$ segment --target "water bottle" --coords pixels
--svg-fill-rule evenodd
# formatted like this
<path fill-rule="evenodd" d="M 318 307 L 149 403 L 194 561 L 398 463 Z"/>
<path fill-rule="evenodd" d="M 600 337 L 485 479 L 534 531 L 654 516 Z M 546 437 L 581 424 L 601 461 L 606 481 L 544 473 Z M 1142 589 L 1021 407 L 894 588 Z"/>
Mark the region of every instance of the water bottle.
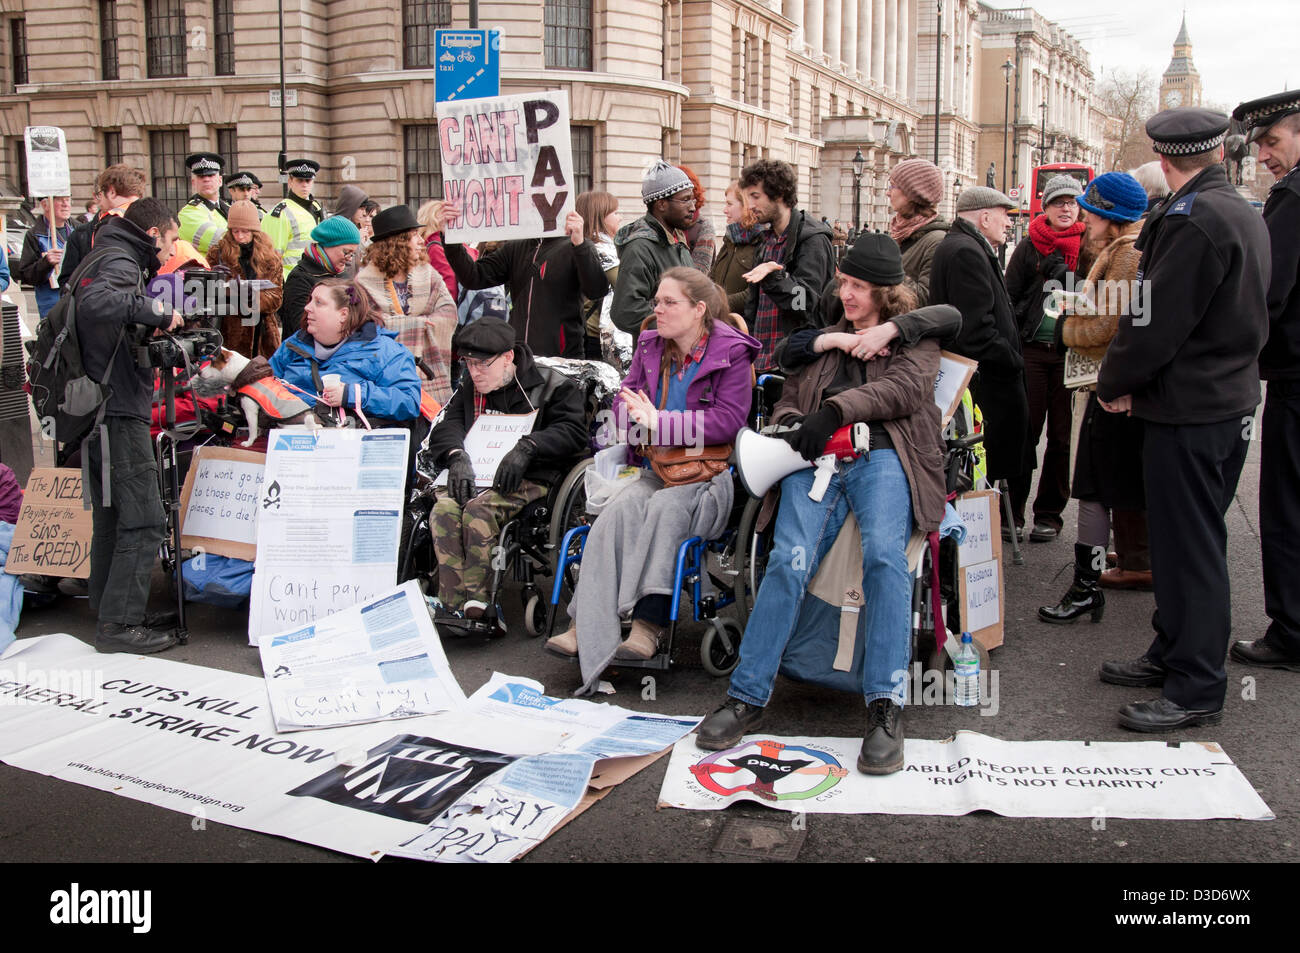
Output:
<path fill-rule="evenodd" d="M 954 703 L 959 706 L 969 707 L 978 705 L 980 700 L 979 683 L 980 669 L 979 656 L 974 647 L 971 634 L 963 631 L 960 648 L 954 663 L 955 674 L 954 685 Z"/>

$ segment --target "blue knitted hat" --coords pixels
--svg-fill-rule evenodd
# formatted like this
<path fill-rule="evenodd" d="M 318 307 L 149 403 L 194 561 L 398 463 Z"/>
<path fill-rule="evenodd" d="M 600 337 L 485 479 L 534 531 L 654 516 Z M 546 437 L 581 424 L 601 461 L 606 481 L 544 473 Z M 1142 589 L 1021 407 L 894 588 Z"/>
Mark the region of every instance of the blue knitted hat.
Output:
<path fill-rule="evenodd" d="M 1077 201 L 1080 207 L 1088 212 L 1119 223 L 1131 223 L 1138 220 L 1146 213 L 1148 198 L 1142 185 L 1131 175 L 1121 172 L 1109 172 L 1097 177 L 1090 182 L 1086 191 Z"/>
<path fill-rule="evenodd" d="M 335 247 L 340 245 L 351 244 L 359 245 L 361 241 L 360 233 L 356 225 L 345 216 L 335 215 L 324 220 L 313 229 L 310 235 L 312 241 L 324 248 Z"/>

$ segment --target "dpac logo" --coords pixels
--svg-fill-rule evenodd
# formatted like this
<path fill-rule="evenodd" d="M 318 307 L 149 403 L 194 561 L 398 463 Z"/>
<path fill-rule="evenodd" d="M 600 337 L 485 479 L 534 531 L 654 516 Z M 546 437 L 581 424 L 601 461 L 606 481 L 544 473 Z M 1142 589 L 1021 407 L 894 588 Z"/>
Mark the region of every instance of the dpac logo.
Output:
<path fill-rule="evenodd" d="M 692 775 L 708 791 L 724 796 L 748 792 L 770 801 L 804 800 L 818 797 L 836 786 L 848 773 L 833 756 L 826 752 L 803 746 L 789 745 L 772 740 L 759 740 L 709 755 L 690 767 Z M 733 777 L 741 783 L 729 788 L 718 779 L 724 776 Z M 807 758 L 782 757 L 792 753 L 803 753 Z"/>
<path fill-rule="evenodd" d="M 84 890 L 74 881 L 68 890 L 56 890 L 51 895 L 50 921 L 54 924 L 70 925 L 128 924 L 134 933 L 148 933 L 151 928 L 151 890 Z"/>
<path fill-rule="evenodd" d="M 469 747 L 459 747 L 434 739 L 402 734 L 369 751 L 367 761 L 359 767 L 339 766 L 287 793 L 292 796 L 314 797 L 333 803 L 425 825 L 435 819 L 480 781 L 516 759 L 512 756 Z"/>

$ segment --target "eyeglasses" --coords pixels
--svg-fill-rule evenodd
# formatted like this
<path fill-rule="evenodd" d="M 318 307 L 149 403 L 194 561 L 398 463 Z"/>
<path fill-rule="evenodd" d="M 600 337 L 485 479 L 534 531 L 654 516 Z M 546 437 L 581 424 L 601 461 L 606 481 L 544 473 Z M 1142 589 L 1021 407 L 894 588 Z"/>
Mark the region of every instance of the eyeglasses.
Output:
<path fill-rule="evenodd" d="M 484 360 L 475 359 L 466 357 L 464 361 L 466 368 L 471 371 L 480 370 L 485 370 L 490 367 L 501 358 L 504 354 L 498 354 L 490 359 Z"/>
<path fill-rule="evenodd" d="M 695 204 L 695 198 L 693 194 L 691 194 L 684 197 L 673 197 L 668 200 L 672 203 L 681 206 L 690 206 Z"/>
<path fill-rule="evenodd" d="M 666 309 L 675 307 L 683 303 L 681 299 L 667 298 L 655 298 L 651 300 L 653 308 L 657 309 L 661 306 Z"/>

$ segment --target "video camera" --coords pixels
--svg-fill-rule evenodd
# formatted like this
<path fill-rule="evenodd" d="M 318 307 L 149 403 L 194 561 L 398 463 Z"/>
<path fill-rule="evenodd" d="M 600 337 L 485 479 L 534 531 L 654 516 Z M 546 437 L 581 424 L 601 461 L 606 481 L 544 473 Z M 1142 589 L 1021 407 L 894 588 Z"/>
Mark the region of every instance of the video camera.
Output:
<path fill-rule="evenodd" d="M 174 276 L 161 290 L 160 298 L 185 317 L 185 328 L 174 333 L 153 337 L 151 329 L 144 329 L 136 344 L 136 359 L 139 366 L 163 369 L 190 367 L 222 348 L 221 324 L 226 317 L 235 316 L 242 320 L 258 320 L 260 294 L 270 283 L 264 281 L 234 279 L 226 268 L 213 270 L 191 269 Z M 154 281 L 165 281 L 168 276 L 162 276 Z"/>

